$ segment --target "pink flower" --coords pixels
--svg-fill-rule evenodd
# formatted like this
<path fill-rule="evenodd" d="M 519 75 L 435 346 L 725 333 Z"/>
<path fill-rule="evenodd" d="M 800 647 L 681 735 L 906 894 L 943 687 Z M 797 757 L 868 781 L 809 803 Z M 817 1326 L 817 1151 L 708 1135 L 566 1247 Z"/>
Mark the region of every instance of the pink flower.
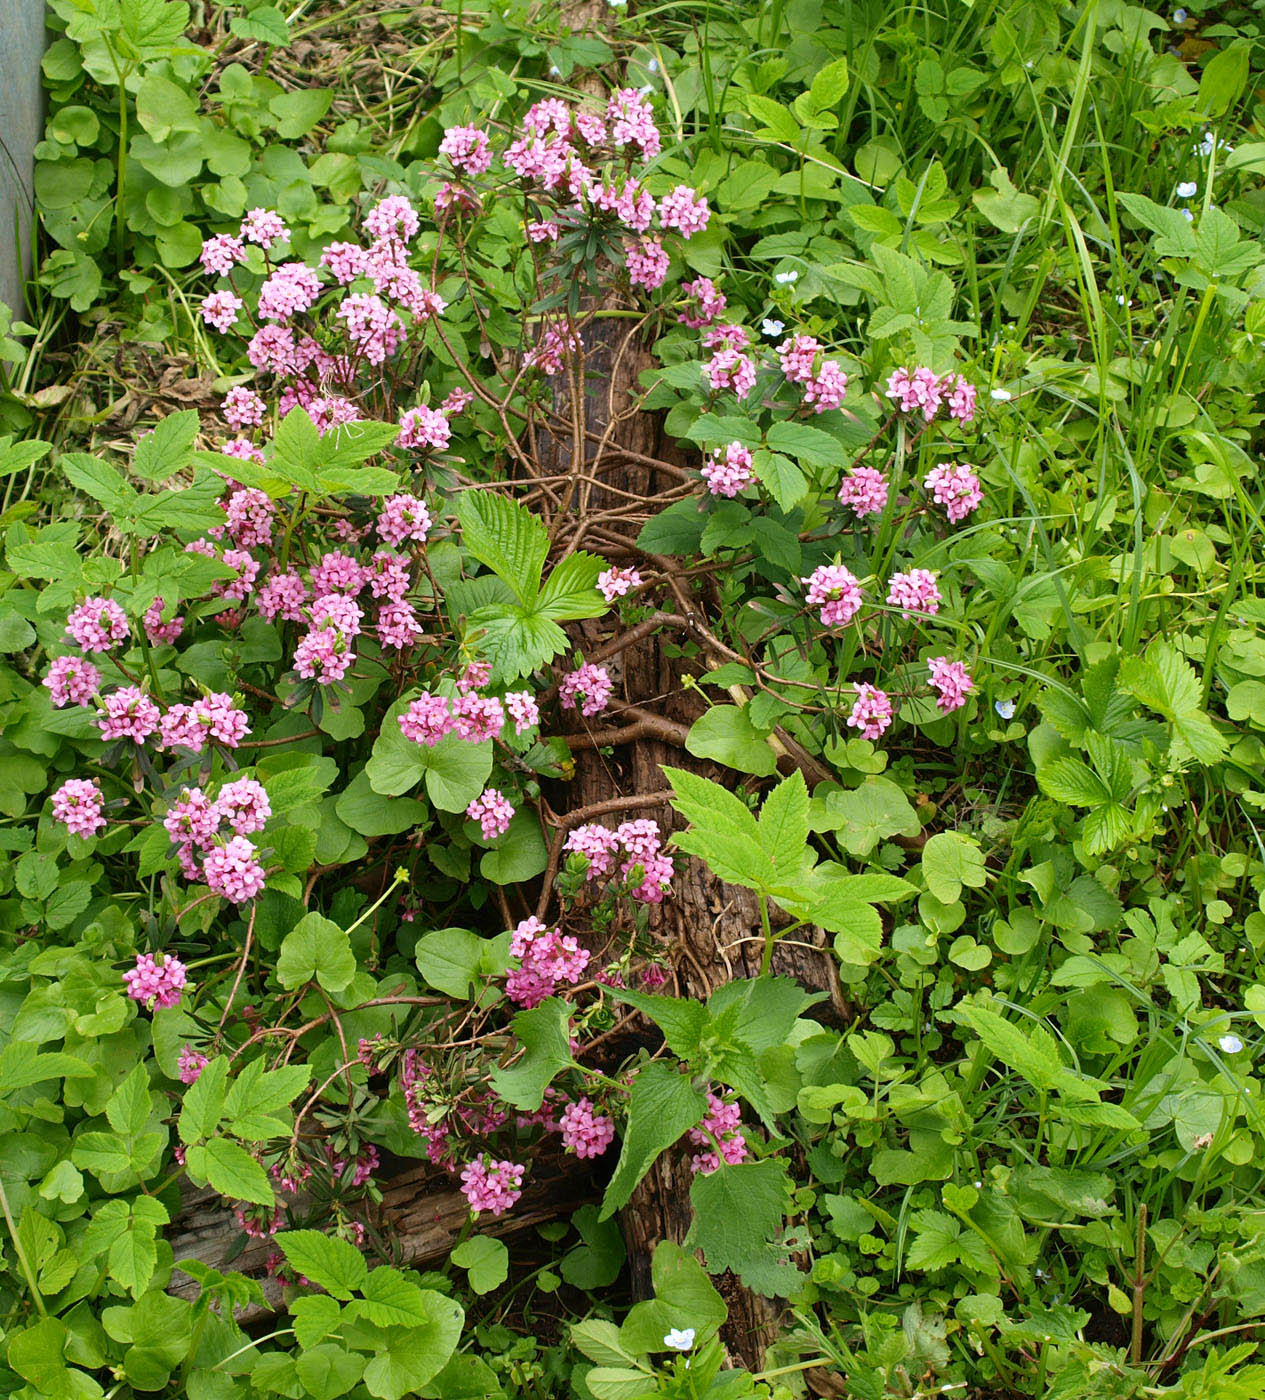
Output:
<path fill-rule="evenodd" d="M 98 653 L 110 651 L 115 645 L 128 637 L 129 631 L 126 616 L 116 602 L 98 597 L 90 597 L 73 610 L 67 618 L 66 632 L 85 652 Z"/>
<path fill-rule="evenodd" d="M 406 540 L 425 541 L 431 527 L 432 521 L 426 506 L 420 499 L 408 494 L 398 494 L 390 497 L 384 502 L 377 521 L 378 534 L 389 544 L 398 546 Z"/>
<path fill-rule="evenodd" d="M 828 627 L 841 626 L 849 622 L 862 607 L 863 597 L 858 580 L 845 566 L 837 565 L 820 565 L 811 575 L 800 580 L 807 585 L 806 601 L 809 606 L 819 608 L 821 622 Z"/>
<path fill-rule="evenodd" d="M 786 378 L 793 383 L 807 384 L 812 380 L 816 355 L 821 348 L 820 344 L 814 337 L 798 334 L 790 337 L 778 346 L 779 361 Z"/>
<path fill-rule="evenodd" d="M 965 705 L 967 692 L 974 688 L 972 680 L 963 663 L 949 660 L 945 657 L 936 657 L 927 662 L 931 687 L 937 691 L 937 704 L 942 713 L 949 713 Z"/>
<path fill-rule="evenodd" d="M 489 137 L 484 131 L 471 125 L 448 128 L 439 148 L 441 154 L 447 156 L 454 168 L 466 174 L 476 176 L 485 172 L 491 165 L 491 154 Z"/>
<path fill-rule="evenodd" d="M 742 324 L 732 323 L 725 323 L 711 326 L 703 333 L 702 344 L 707 349 L 726 349 L 745 350 L 750 347 L 751 339 L 750 333 Z"/>
<path fill-rule="evenodd" d="M 461 414 L 473 401 L 474 396 L 471 391 L 461 388 L 454 388 L 446 397 L 441 406 L 441 411 L 450 418 Z"/>
<path fill-rule="evenodd" d="M 351 596 L 340 593 L 330 593 L 317 598 L 311 605 L 310 616 L 314 630 L 334 629 L 349 643 L 360 634 L 364 613 Z"/>
<path fill-rule="evenodd" d="M 99 687 L 101 678 L 98 668 L 86 659 L 76 656 L 65 656 L 53 659 L 43 683 L 50 693 L 51 704 L 56 708 L 61 708 L 68 704 L 87 705 Z"/>
<path fill-rule="evenodd" d="M 804 389 L 804 403 L 813 404 L 815 413 L 820 413 L 841 407 L 845 399 L 848 380 L 847 376 L 836 361 L 828 360 L 823 362 L 817 375 L 806 383 Z"/>
<path fill-rule="evenodd" d="M 406 196 L 396 195 L 384 198 L 364 218 L 364 228 L 376 239 L 387 239 L 392 238 L 405 242 L 410 241 L 420 229 L 420 218 L 411 203 Z"/>
<path fill-rule="evenodd" d="M 717 290 L 711 279 L 700 277 L 683 285 L 682 289 L 688 299 L 684 310 L 680 314 L 677 320 L 691 328 L 698 329 L 709 325 L 722 315 L 727 305 L 726 296 Z"/>
<path fill-rule="evenodd" d="M 603 877 L 613 868 L 615 852 L 620 844 L 616 833 L 603 825 L 594 823 L 578 826 L 568 836 L 563 849 L 568 852 L 577 852 L 589 860 L 585 878 L 590 880 Z"/>
<path fill-rule="evenodd" d="M 163 621 L 164 604 L 162 598 L 155 598 L 146 611 L 142 620 L 147 637 L 155 645 L 173 643 L 181 636 L 184 626 L 184 618 L 178 615 L 173 617 L 168 621 Z"/>
<path fill-rule="evenodd" d="M 192 845 L 200 850 L 208 849 L 212 844 L 219 828 L 223 813 L 216 804 L 212 803 L 199 787 L 183 788 L 180 797 L 173 803 L 162 824 L 176 846 Z"/>
<path fill-rule="evenodd" d="M 625 258 L 631 284 L 653 290 L 660 288 L 666 279 L 670 263 L 670 259 L 657 238 L 643 237 L 639 241 L 627 240 L 624 245 Z"/>
<path fill-rule="evenodd" d="M 196 1083 L 202 1071 L 209 1063 L 208 1056 L 194 1049 L 187 1042 L 181 1049 L 178 1059 L 178 1077 L 183 1084 L 190 1085 Z"/>
<path fill-rule="evenodd" d="M 691 1143 L 706 1150 L 694 1155 L 691 1160 L 692 1172 L 709 1173 L 718 1169 L 722 1161 L 733 1166 L 742 1162 L 747 1158 L 747 1145 L 740 1131 L 741 1111 L 737 1102 L 726 1102 L 709 1090 L 708 1095 L 709 1110 L 699 1126 L 690 1130 L 688 1136 Z M 720 1150 L 719 1157 L 715 1149 L 717 1144 Z"/>
<path fill-rule="evenodd" d="M 932 469 L 924 479 L 924 486 L 931 494 L 936 503 L 944 507 L 950 523 L 958 523 L 975 510 L 983 500 L 981 485 L 973 467 L 965 463 L 955 464 L 943 463 Z"/>
<path fill-rule="evenodd" d="M 559 703 L 563 709 L 575 709 L 579 700 L 581 714 L 585 717 L 595 716 L 605 709 L 613 690 L 613 686 L 606 668 L 586 663 L 564 677 L 559 688 Z"/>
<path fill-rule="evenodd" d="M 232 696 L 226 693 L 211 692 L 190 706 L 190 720 L 204 731 L 210 739 L 229 748 L 236 748 L 250 732 L 247 716 L 242 710 L 236 707 Z"/>
<path fill-rule="evenodd" d="M 272 539 L 275 505 L 266 492 L 257 488 L 244 488 L 231 494 L 225 507 L 228 531 L 235 543 L 245 549 L 270 546 Z"/>
<path fill-rule="evenodd" d="M 949 375 L 942 382 L 942 389 L 948 389 L 948 405 L 950 417 L 964 424 L 968 424 L 974 421 L 977 399 L 977 390 L 962 375 Z"/>
<path fill-rule="evenodd" d="M 640 902 L 659 905 L 670 890 L 670 884 L 675 872 L 673 859 L 668 855 L 657 854 L 623 863 L 621 872 L 627 880 L 633 878 L 637 869 L 641 870 L 640 883 L 630 891 L 632 898 Z"/>
<path fill-rule="evenodd" d="M 413 742 L 432 748 L 455 727 L 455 720 L 452 714 L 450 701 L 445 697 L 424 692 L 418 698 L 412 701 L 405 712 L 397 717 L 401 730 L 406 738 Z"/>
<path fill-rule="evenodd" d="M 563 983 L 576 985 L 590 961 L 590 953 L 579 946 L 574 936 L 562 936 L 558 928 L 550 929 L 532 915 L 518 924 L 511 935 L 510 954 L 520 960 L 520 967 L 511 971 L 506 978 L 506 994 L 515 1004 L 529 1008 L 537 1005 Z"/>
<path fill-rule="evenodd" d="M 637 569 L 613 567 L 599 574 L 597 586 L 608 604 L 623 596 L 642 585 L 643 581 Z"/>
<path fill-rule="evenodd" d="M 283 376 L 298 372 L 299 368 L 297 345 L 293 331 L 283 326 L 269 325 L 261 328 L 253 335 L 247 346 L 247 359 L 256 370 L 269 372 Z M 283 407 L 283 413 L 289 410 Z"/>
<path fill-rule="evenodd" d="M 914 569 L 906 573 L 896 573 L 890 577 L 887 598 L 888 605 L 901 608 L 901 616 L 907 618 L 916 614 L 929 616 L 939 612 L 941 597 L 934 573 L 923 569 Z"/>
<path fill-rule="evenodd" d="M 423 405 L 406 410 L 400 417 L 400 432 L 396 440 L 396 445 L 414 450 L 428 448 L 442 450 L 448 447 L 451 434 L 451 428 L 447 416 L 442 412 Z"/>
<path fill-rule="evenodd" d="M 486 1154 L 482 1154 L 461 1171 L 462 1190 L 475 1216 L 486 1211 L 498 1217 L 513 1207 L 520 1198 L 525 1167 L 507 1160 L 495 1160 Z"/>
<path fill-rule="evenodd" d="M 615 833 L 615 837 L 629 857 L 643 862 L 657 855 L 661 849 L 662 836 L 657 822 L 651 819 L 635 819 L 621 823 Z"/>
<path fill-rule="evenodd" d="M 224 416 L 230 427 L 237 429 L 260 425 L 263 421 L 266 406 L 260 396 L 245 386 L 235 386 L 226 395 L 221 406 Z"/>
<path fill-rule="evenodd" d="M 370 365 L 380 365 L 397 349 L 402 337 L 402 329 L 398 318 L 377 295 L 363 293 L 346 295 L 334 315 L 345 323 L 349 341 L 361 351 Z"/>
<path fill-rule="evenodd" d="M 346 286 L 364 273 L 364 252 L 358 245 L 347 242 L 335 242 L 326 246 L 320 257 L 320 264 L 331 272 L 337 283 Z"/>
<path fill-rule="evenodd" d="M 559 225 L 552 221 L 529 221 L 525 227 L 526 236 L 530 242 L 537 244 L 556 241 L 559 236 L 560 230 Z"/>
<path fill-rule="evenodd" d="M 925 420 L 930 421 L 936 416 L 942 401 L 943 385 L 938 376 L 927 367 L 918 367 L 911 372 L 907 367 L 895 370 L 889 378 L 886 393 L 887 398 L 895 400 L 901 411 L 908 412 L 921 411 Z"/>
<path fill-rule="evenodd" d="M 468 694 L 459 698 L 453 706 L 454 726 L 459 737 L 468 742 L 481 742 L 498 737 L 505 723 L 505 714 L 501 703 L 497 698 Z"/>
<path fill-rule="evenodd" d="M 150 1009 L 170 1009 L 178 1004 L 187 979 L 185 966 L 174 955 L 165 954 L 160 965 L 152 954 L 137 954 L 135 968 L 122 973 L 129 997 Z"/>
<path fill-rule="evenodd" d="M 281 572 L 272 574 L 257 593 L 256 602 L 261 615 L 270 620 L 280 615 L 284 620 L 298 622 L 304 619 L 304 606 L 308 597 L 308 590 L 298 575 L 293 572 Z"/>
<path fill-rule="evenodd" d="M 514 815 L 515 809 L 497 788 L 488 788 L 470 802 L 466 810 L 466 817 L 470 820 L 479 822 L 484 840 L 491 841 L 504 834 L 507 830 Z"/>
<path fill-rule="evenodd" d="M 264 787 L 256 780 L 251 778 L 240 778 L 223 786 L 211 809 L 215 815 L 217 827 L 221 820 L 227 820 L 233 831 L 242 836 L 263 830 L 272 812 L 271 806 Z"/>
<path fill-rule="evenodd" d="M 383 550 L 372 555 L 368 583 L 372 596 L 376 598 L 385 598 L 394 603 L 402 602 L 412 582 L 407 560 Z"/>
<path fill-rule="evenodd" d="M 200 311 L 204 322 L 221 333 L 228 333 L 236 323 L 238 313 L 244 305 L 243 300 L 230 291 L 222 290 L 207 295 L 201 302 Z"/>
<path fill-rule="evenodd" d="M 126 737 L 139 744 L 159 729 L 161 715 L 157 706 L 140 687 L 129 685 L 120 688 L 102 698 L 103 713 L 98 715 L 97 724 L 103 739 L 109 741 Z"/>
<path fill-rule="evenodd" d="M 856 700 L 847 721 L 848 725 L 860 730 L 864 738 L 872 741 L 878 739 L 892 723 L 892 708 L 890 700 L 886 693 L 867 683 L 857 683 L 856 688 Z"/>
<path fill-rule="evenodd" d="M 423 633 L 414 608 L 404 600 L 386 603 L 379 611 L 376 626 L 377 635 L 382 646 L 402 651 L 411 646 Z"/>
<path fill-rule="evenodd" d="M 719 449 L 714 450 L 702 467 L 701 472 L 711 494 L 728 498 L 735 497 L 755 481 L 752 452 L 737 441 L 732 441 L 723 450 L 723 459 L 719 454 Z"/>
<path fill-rule="evenodd" d="M 631 88 L 623 88 L 615 91 L 608 100 L 606 120 L 610 127 L 610 139 L 616 147 L 621 148 L 627 145 L 634 145 L 644 159 L 652 159 L 661 151 L 661 136 L 654 122 L 651 108 L 640 92 Z M 601 141 L 598 133 L 595 129 L 586 139 Z M 679 186 L 677 190 L 684 190 L 685 186 Z M 687 194 L 693 196 L 692 189 Z"/>
<path fill-rule="evenodd" d="M 556 375 L 570 356 L 579 349 L 581 343 L 578 335 L 568 329 L 561 328 L 557 325 L 550 324 L 545 327 L 540 345 L 528 350 L 523 359 L 523 367 L 535 367 L 548 376 Z"/>
<path fill-rule="evenodd" d="M 565 1107 L 559 1118 L 562 1140 L 565 1147 L 582 1159 L 600 1156 L 606 1152 L 614 1138 L 615 1130 L 613 1120 L 607 1116 L 594 1113 L 594 1105 L 585 1097 Z"/>
<path fill-rule="evenodd" d="M 756 370 L 754 362 L 749 356 L 736 349 L 726 348 L 718 351 L 703 367 L 703 373 L 712 392 L 717 393 L 727 389 L 731 391 L 741 400 L 746 400 L 756 383 Z"/>
<path fill-rule="evenodd" d="M 516 735 L 521 735 L 532 727 L 539 724 L 540 716 L 538 705 L 530 693 L 525 691 L 507 693 L 504 699 L 504 706 L 513 722 Z"/>
<path fill-rule="evenodd" d="M 260 289 L 257 308 L 259 317 L 264 320 L 285 323 L 295 315 L 309 309 L 319 297 L 322 289 L 319 274 L 302 262 L 290 262 L 281 265 L 265 280 Z"/>
<path fill-rule="evenodd" d="M 858 517 L 881 513 L 886 507 L 889 493 L 889 484 L 881 471 L 875 468 L 862 466 L 854 470 L 842 480 L 837 497 L 841 503 L 851 508 Z"/>
<path fill-rule="evenodd" d="M 243 836 L 233 836 L 221 847 L 217 847 L 208 852 L 203 863 L 206 883 L 213 892 L 239 904 L 255 898 L 265 887 L 265 871 L 256 858 L 256 847 Z"/>
<path fill-rule="evenodd" d="M 296 648 L 294 656 L 294 669 L 301 678 L 311 680 L 321 685 L 329 685 L 341 680 L 355 656 L 347 640 L 336 627 L 313 629 L 303 637 Z"/>
<path fill-rule="evenodd" d="M 366 584 L 369 571 L 350 555 L 337 551 L 331 551 L 324 554 L 316 566 L 311 569 L 311 582 L 314 594 L 320 597 L 336 593 L 358 594 Z"/>
<path fill-rule="evenodd" d="M 255 243 L 265 249 L 270 249 L 274 243 L 290 239 L 288 227 L 276 212 L 261 208 L 256 208 L 249 211 L 243 219 L 240 230 L 241 237 L 247 241 Z"/>
<path fill-rule="evenodd" d="M 457 683 L 458 692 L 465 695 L 482 688 L 490 682 L 492 669 L 491 664 L 483 660 L 476 659 L 468 661 Z"/>
<path fill-rule="evenodd" d="M 246 260 L 246 250 L 240 238 L 231 235 L 221 234 L 204 240 L 200 255 L 200 260 L 205 271 L 213 275 L 228 275 L 234 267 Z"/>
<path fill-rule="evenodd" d="M 102 814 L 103 798 L 97 780 L 69 779 L 52 796 L 52 815 L 54 819 L 64 824 L 71 833 L 89 839 L 108 824 Z"/>
<path fill-rule="evenodd" d="M 213 594 L 240 602 L 245 600 L 249 595 L 260 569 L 259 563 L 244 549 L 226 549 L 222 556 L 222 563 L 234 570 L 237 576 L 230 580 L 219 580 L 213 586 Z"/>
<path fill-rule="evenodd" d="M 659 201 L 658 212 L 661 225 L 665 229 L 676 228 L 686 240 L 706 228 L 710 217 L 710 212 L 706 198 L 697 196 L 693 189 L 684 185 L 678 185 Z"/>

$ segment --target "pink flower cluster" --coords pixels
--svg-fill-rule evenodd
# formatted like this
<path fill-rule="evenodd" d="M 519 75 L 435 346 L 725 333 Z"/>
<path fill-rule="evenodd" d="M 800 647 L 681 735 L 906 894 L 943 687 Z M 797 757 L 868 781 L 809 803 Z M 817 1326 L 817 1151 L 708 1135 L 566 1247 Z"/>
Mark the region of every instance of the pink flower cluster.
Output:
<path fill-rule="evenodd" d="M 939 610 L 941 599 L 935 574 L 927 570 L 916 568 L 906 573 L 895 573 L 890 577 L 887 598 L 888 606 L 900 608 L 902 617 L 935 615 Z"/>
<path fill-rule="evenodd" d="M 959 464 L 943 463 L 932 469 L 924 479 L 924 486 L 937 504 L 943 506 L 951 523 L 959 523 L 982 504 L 982 488 L 974 467 L 964 463 Z"/>
<path fill-rule="evenodd" d="M 947 714 L 965 705 L 967 694 L 973 687 L 973 682 L 963 663 L 943 657 L 936 657 L 927 662 L 931 686 L 937 693 L 937 705 L 941 712 Z"/>
<path fill-rule="evenodd" d="M 755 480 L 752 452 L 739 442 L 733 441 L 724 448 L 722 457 L 719 449 L 712 452 L 700 471 L 711 495 L 729 498 L 735 497 Z"/>
<path fill-rule="evenodd" d="M 193 1085 L 200 1076 L 202 1071 L 209 1063 L 209 1058 L 186 1043 L 180 1051 L 177 1064 L 178 1076 L 181 1082 L 186 1085 Z"/>
<path fill-rule="evenodd" d="M 474 1215 L 486 1212 L 498 1217 L 513 1207 L 521 1197 L 525 1167 L 507 1160 L 494 1160 L 484 1152 L 461 1171 L 461 1189 Z"/>
<path fill-rule="evenodd" d="M 73 610 L 67 618 L 66 633 L 83 651 L 90 653 L 103 653 L 111 650 L 130 635 L 126 617 L 119 605 L 111 600 L 91 596 Z"/>
<path fill-rule="evenodd" d="M 514 815 L 515 809 L 497 788 L 488 788 L 470 802 L 466 810 L 467 819 L 479 822 L 484 840 L 494 840 L 506 832 Z"/>
<path fill-rule="evenodd" d="M 889 494 L 889 482 L 879 469 L 864 466 L 855 469 L 844 477 L 838 492 L 838 498 L 841 503 L 851 508 L 858 518 L 881 513 L 887 506 Z"/>
<path fill-rule="evenodd" d="M 600 1156 L 606 1152 L 614 1138 L 616 1126 L 610 1117 L 594 1112 L 594 1105 L 586 1096 L 564 1108 L 558 1120 L 564 1146 L 582 1159 Z"/>
<path fill-rule="evenodd" d="M 748 1149 L 740 1129 L 741 1111 L 737 1102 L 727 1102 L 709 1090 L 708 1095 L 708 1112 L 698 1127 L 689 1130 L 688 1137 L 692 1144 L 704 1150 L 691 1156 L 691 1168 L 694 1173 L 711 1173 L 723 1164 L 736 1165 L 746 1160 Z"/>
<path fill-rule="evenodd" d="M 614 689 L 608 673 L 604 667 L 586 663 L 566 675 L 559 686 L 559 703 L 562 708 L 570 710 L 579 707 L 581 715 L 587 718 L 600 714 L 606 707 Z"/>
<path fill-rule="evenodd" d="M 481 742 L 499 736 L 505 723 L 505 708 L 498 698 L 468 693 L 455 699 L 423 691 L 397 719 L 405 738 L 430 748 L 451 732 L 467 742 Z"/>
<path fill-rule="evenodd" d="M 894 401 L 901 411 L 907 413 L 920 412 L 927 423 L 935 418 L 942 406 L 946 407 L 950 417 L 964 424 L 973 423 L 977 400 L 977 391 L 962 375 L 952 372 L 939 376 L 927 366 L 901 367 L 892 372 L 887 383 L 886 396 Z"/>
<path fill-rule="evenodd" d="M 642 586 L 644 580 L 635 568 L 612 567 L 599 574 L 597 585 L 606 603 L 612 603 L 617 599 Z"/>
<path fill-rule="evenodd" d="M 97 780 L 69 779 L 52 796 L 52 815 L 54 819 L 63 823 L 72 834 L 86 838 L 94 836 L 108 824 L 102 814 L 103 798 Z"/>
<path fill-rule="evenodd" d="M 586 880 L 604 879 L 616 869 L 629 888 L 630 897 L 643 903 L 660 904 L 669 889 L 674 873 L 674 861 L 661 850 L 662 839 L 657 823 L 647 818 L 623 822 L 614 830 L 596 823 L 579 826 L 569 834 L 563 850 L 581 854 L 587 861 Z"/>
<path fill-rule="evenodd" d="M 129 997 L 150 1009 L 170 1009 L 178 1004 L 187 979 L 185 966 L 172 954 L 159 955 L 164 959 L 160 964 L 152 954 L 137 954 L 135 967 L 124 972 L 123 979 Z"/>
<path fill-rule="evenodd" d="M 265 789 L 255 779 L 241 778 L 224 785 L 213 801 L 198 787 L 184 788 L 162 822 L 176 850 L 183 874 L 191 881 L 201 879 L 214 892 L 236 903 L 245 903 L 262 892 L 266 877 L 254 846 L 246 837 L 263 829 L 272 813 Z M 221 829 L 226 823 L 234 835 L 221 842 Z"/>
<path fill-rule="evenodd" d="M 822 624 L 829 627 L 847 625 L 861 608 L 863 599 L 859 581 L 845 566 L 837 565 L 820 565 L 810 575 L 800 580 L 807 586 L 806 601 L 809 606 L 818 608 Z"/>
<path fill-rule="evenodd" d="M 724 313 L 727 303 L 725 295 L 717 289 L 710 278 L 700 277 L 692 281 L 684 283 L 682 289 L 687 299 L 685 307 L 677 319 L 690 328 L 699 329 L 711 325 Z"/>
<path fill-rule="evenodd" d="M 892 705 L 889 696 L 883 691 L 870 684 L 858 683 L 855 688 L 856 694 L 855 702 L 846 722 L 849 726 L 859 729 L 863 737 L 869 740 L 877 740 L 890 727 L 893 717 Z"/>
<path fill-rule="evenodd" d="M 82 657 L 65 656 L 54 659 L 43 682 L 50 692 L 51 703 L 56 708 L 62 708 L 68 704 L 87 706 L 99 688 L 101 675 L 97 667 Z"/>
<path fill-rule="evenodd" d="M 590 960 L 590 953 L 579 946 L 574 937 L 562 935 L 558 928 L 549 929 L 534 915 L 518 923 L 511 936 L 510 954 L 519 960 L 520 966 L 506 974 L 506 994 L 515 1004 L 528 1008 L 538 1005 L 563 984 L 576 985 Z"/>

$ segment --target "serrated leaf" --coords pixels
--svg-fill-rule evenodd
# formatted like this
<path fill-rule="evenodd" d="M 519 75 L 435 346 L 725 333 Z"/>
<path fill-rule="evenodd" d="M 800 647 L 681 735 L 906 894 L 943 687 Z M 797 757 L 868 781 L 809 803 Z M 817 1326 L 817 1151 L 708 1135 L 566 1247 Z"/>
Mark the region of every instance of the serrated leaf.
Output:
<path fill-rule="evenodd" d="M 603 1200 L 601 1219 L 607 1219 L 627 1202 L 636 1186 L 659 1155 L 702 1119 L 707 1110 L 707 1099 L 687 1078 L 670 1065 L 652 1061 L 642 1067 L 633 1083 L 629 1100 L 628 1117 L 619 1159 Z"/>
<path fill-rule="evenodd" d="M 345 1240 L 313 1230 L 282 1231 L 275 1238 L 292 1268 L 340 1301 L 349 1301 L 354 1293 L 363 1290 L 369 1278 L 369 1271 L 364 1258 L 357 1249 Z"/>

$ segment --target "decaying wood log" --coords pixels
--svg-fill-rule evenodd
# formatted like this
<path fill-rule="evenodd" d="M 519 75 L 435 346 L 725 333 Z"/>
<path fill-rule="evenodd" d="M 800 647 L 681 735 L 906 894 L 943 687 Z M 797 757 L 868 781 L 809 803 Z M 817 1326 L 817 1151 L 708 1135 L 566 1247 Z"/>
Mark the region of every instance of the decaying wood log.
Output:
<path fill-rule="evenodd" d="M 470 1211 L 462 1193 L 437 1180 L 433 1166 L 406 1166 L 382 1181 L 381 1232 L 391 1247 L 393 1262 L 418 1267 L 443 1263 L 459 1238 Z M 177 1265 L 183 1259 L 196 1259 L 213 1268 L 240 1272 L 262 1284 L 266 1306 L 251 1306 L 237 1318 L 246 1324 L 282 1307 L 280 1287 L 267 1275 L 266 1260 L 278 1247 L 270 1240 L 248 1240 L 240 1253 L 232 1254 L 241 1240 L 241 1229 L 216 1192 L 189 1191 L 169 1239 Z M 553 1174 L 529 1177 L 515 1210 L 499 1218 L 480 1219 L 480 1233 L 505 1237 L 569 1215 L 576 1207 L 598 1198 L 591 1181 L 579 1172 Z M 167 1291 L 190 1300 L 197 1296 L 198 1283 L 177 1268 Z"/>

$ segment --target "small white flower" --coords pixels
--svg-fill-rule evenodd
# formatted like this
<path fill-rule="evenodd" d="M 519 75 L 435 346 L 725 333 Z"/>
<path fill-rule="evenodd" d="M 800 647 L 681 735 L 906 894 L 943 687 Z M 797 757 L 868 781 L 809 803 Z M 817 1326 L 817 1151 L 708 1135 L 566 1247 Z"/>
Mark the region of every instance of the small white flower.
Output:
<path fill-rule="evenodd" d="M 1177 25 L 1181 25 L 1185 23 L 1187 19 L 1187 11 L 1183 8 L 1177 8 L 1173 14 L 1173 22 Z"/>
<path fill-rule="evenodd" d="M 771 338 L 776 338 L 782 334 L 785 328 L 783 321 L 772 318 L 765 318 L 762 323 L 762 332 L 764 336 Z"/>
<path fill-rule="evenodd" d="M 659 69 L 658 59 L 652 58 L 647 63 L 647 70 L 652 73 L 657 73 Z"/>
<path fill-rule="evenodd" d="M 775 274 L 774 281 L 781 285 L 794 284 L 798 279 L 800 273 L 796 270 L 792 270 Z"/>
<path fill-rule="evenodd" d="M 982 1180 L 975 1180 L 974 1185 L 975 1189 L 982 1189 L 983 1185 Z"/>
<path fill-rule="evenodd" d="M 621 9 L 625 7 L 627 3 L 627 0 L 608 0 L 608 4 L 610 8 Z"/>
<path fill-rule="evenodd" d="M 1178 198 L 1185 199 L 1193 198 L 1197 193 L 1198 187 L 1196 181 L 1185 181 L 1177 184 L 1175 192 Z"/>
<path fill-rule="evenodd" d="M 551 65 L 549 72 L 552 77 L 561 77 L 560 70 L 556 65 Z"/>
<path fill-rule="evenodd" d="M 1244 1044 L 1240 1038 L 1230 1032 L 1221 1036 L 1218 1041 L 1218 1045 L 1224 1053 L 1233 1055 L 1241 1052 L 1244 1048 Z"/>
<path fill-rule="evenodd" d="M 1117 294 L 1115 298 L 1116 302 L 1119 306 L 1123 307 L 1129 304 L 1123 294 Z"/>
<path fill-rule="evenodd" d="M 1003 388 L 995 388 L 990 391 L 991 399 L 998 402 L 1007 402 L 1011 400 L 1013 396 L 1011 392 Z"/>
<path fill-rule="evenodd" d="M 1184 209 L 1180 211 L 1187 222 L 1193 222 L 1194 216 L 1192 211 L 1188 209 Z"/>
<path fill-rule="evenodd" d="M 1016 706 L 1013 700 L 1007 699 L 996 701 L 994 707 L 996 712 L 1000 718 L 1007 721 L 1014 717 Z"/>
<path fill-rule="evenodd" d="M 664 1346 L 679 1351 L 687 1351 L 693 1348 L 696 1334 L 694 1328 L 678 1329 L 673 1328 L 667 1333 L 663 1340 Z"/>

